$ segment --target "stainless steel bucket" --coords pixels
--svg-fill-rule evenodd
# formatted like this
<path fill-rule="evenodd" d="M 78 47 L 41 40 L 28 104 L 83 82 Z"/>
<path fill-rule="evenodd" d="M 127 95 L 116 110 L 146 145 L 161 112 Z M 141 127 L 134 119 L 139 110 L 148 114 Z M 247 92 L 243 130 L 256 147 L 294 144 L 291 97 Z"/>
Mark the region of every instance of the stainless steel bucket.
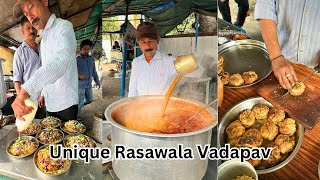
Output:
<path fill-rule="evenodd" d="M 5 106 L 6 102 L 7 104 L 6 93 L 6 87 L 5 85 L 3 72 L 2 67 L 2 61 L 4 61 L 4 60 L 0 58 L 0 109 Z"/>
<path fill-rule="evenodd" d="M 131 104 L 136 108 L 131 109 L 131 112 L 139 111 L 139 107 L 135 106 L 135 102 L 142 99 L 147 101 L 156 99 L 162 102 L 163 98 L 162 96 L 141 96 L 137 97 L 129 98 L 112 103 L 105 111 L 105 116 L 107 120 L 112 126 L 112 138 L 111 142 L 113 157 L 115 152 L 114 146 L 118 144 L 125 145 L 126 148 L 177 148 L 179 143 L 185 148 L 192 148 L 194 156 L 194 159 L 190 160 L 166 160 L 168 159 L 159 160 L 151 159 L 153 160 L 145 159 L 134 160 L 114 159 L 112 161 L 112 166 L 118 177 L 122 180 L 129 180 L 133 179 L 146 180 L 187 180 L 198 180 L 202 178 L 206 172 L 208 163 L 208 159 L 202 161 L 199 157 L 198 151 L 196 149 L 196 143 L 203 147 L 206 143 L 210 145 L 212 132 L 212 128 L 217 124 L 217 113 L 212 108 L 208 108 L 206 113 L 209 113 L 212 119 L 212 123 L 208 126 L 202 129 L 190 133 L 172 134 L 158 134 L 136 131 L 123 126 L 114 120 L 112 116 L 115 111 L 119 111 L 119 113 L 126 113 L 128 109 L 123 109 L 122 105 Z M 183 101 L 188 106 L 193 106 L 202 107 L 205 105 L 198 102 L 175 98 L 171 98 L 169 101 Z M 147 104 L 150 106 L 155 106 L 155 104 Z M 134 121 L 138 121 L 141 119 L 133 120 Z M 161 103 L 159 107 L 161 110 Z M 194 112 L 196 110 L 191 108 Z M 170 106 L 170 102 L 169 103 L 168 107 Z"/>

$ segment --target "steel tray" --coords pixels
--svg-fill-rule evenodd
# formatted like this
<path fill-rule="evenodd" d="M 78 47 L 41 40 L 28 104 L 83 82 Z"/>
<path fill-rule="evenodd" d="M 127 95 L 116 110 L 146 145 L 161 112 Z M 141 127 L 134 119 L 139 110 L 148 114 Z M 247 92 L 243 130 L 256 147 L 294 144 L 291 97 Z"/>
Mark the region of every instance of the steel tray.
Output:
<path fill-rule="evenodd" d="M 219 123 L 218 130 L 218 147 L 224 147 L 224 146 L 227 142 L 227 136 L 225 132 L 226 129 L 229 124 L 236 119 L 239 113 L 246 109 L 252 109 L 254 105 L 259 104 L 263 104 L 269 107 L 274 107 L 274 106 L 263 98 L 261 97 L 253 97 L 255 98 L 250 98 L 243 101 L 239 103 L 226 112 L 225 114 Z M 296 143 L 295 147 L 288 157 L 278 164 L 274 166 L 264 169 L 258 169 L 256 170 L 258 174 L 264 174 L 272 172 L 277 170 L 283 167 L 291 161 L 295 156 L 301 147 L 304 135 L 304 129 L 302 125 L 296 121 L 297 127 L 296 134 L 295 132 L 296 138 Z"/>
<path fill-rule="evenodd" d="M 223 56 L 224 60 L 224 64 L 223 64 L 225 72 L 229 72 L 231 76 L 231 74 L 240 73 L 242 76 L 242 73 L 251 70 L 256 72 L 258 76 L 258 80 L 253 83 L 249 84 L 245 84 L 241 86 L 235 86 L 225 85 L 225 87 L 232 88 L 241 88 L 251 86 L 261 81 L 267 77 L 272 72 L 272 68 L 265 45 L 265 44 L 259 41 L 247 39 L 248 40 L 240 40 L 229 42 L 218 47 L 218 54 Z"/>

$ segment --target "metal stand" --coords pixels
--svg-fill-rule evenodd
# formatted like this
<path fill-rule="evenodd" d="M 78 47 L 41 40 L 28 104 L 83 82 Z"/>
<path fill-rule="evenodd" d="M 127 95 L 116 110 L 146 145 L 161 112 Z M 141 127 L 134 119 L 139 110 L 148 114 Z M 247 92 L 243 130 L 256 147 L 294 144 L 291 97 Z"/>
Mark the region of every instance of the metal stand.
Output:
<path fill-rule="evenodd" d="M 121 86 L 120 95 L 120 99 L 123 99 L 125 96 L 125 91 L 126 73 L 127 55 L 127 45 L 123 35 L 123 54 L 122 69 L 122 73 Z M 127 26 L 128 20 L 129 5 L 131 2 L 131 0 L 126 0 L 126 15 L 125 22 L 121 28 L 121 32 L 122 30 L 123 34 L 125 34 Z"/>

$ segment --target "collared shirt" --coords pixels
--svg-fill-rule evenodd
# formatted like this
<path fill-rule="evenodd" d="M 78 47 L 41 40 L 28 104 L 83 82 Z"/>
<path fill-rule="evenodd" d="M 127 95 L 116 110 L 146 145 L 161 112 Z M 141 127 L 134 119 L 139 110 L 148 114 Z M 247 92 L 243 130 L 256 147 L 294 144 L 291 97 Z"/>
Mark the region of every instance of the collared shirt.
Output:
<path fill-rule="evenodd" d="M 171 56 L 165 55 L 157 51 L 152 60 L 148 63 L 145 58 L 144 54 L 134 59 L 132 63 L 132 67 L 129 86 L 129 92 L 128 97 L 138 96 L 145 95 L 164 95 L 168 89 L 171 83 L 177 75 L 178 75 L 174 66 L 174 62 L 175 58 Z"/>
<path fill-rule="evenodd" d="M 78 74 L 78 78 L 80 74 L 85 74 L 87 77 L 88 78 L 83 80 L 79 79 L 79 89 L 93 88 L 92 87 L 92 78 L 98 86 L 100 84 L 99 79 L 95 66 L 94 58 L 92 56 L 88 56 L 86 57 L 81 55 L 77 57 L 77 62 Z"/>
<path fill-rule="evenodd" d="M 78 77 L 76 59 L 76 40 L 72 24 L 68 21 L 58 18 L 53 13 L 49 19 L 44 30 L 41 34 L 42 38 L 40 46 L 40 56 L 42 61 L 42 65 L 30 79 L 22 86 L 28 93 L 30 95 L 37 93 L 44 89 L 43 94 L 45 98 L 47 111 L 52 112 L 58 112 L 74 105 L 78 104 Z"/>
<path fill-rule="evenodd" d="M 255 8 L 255 19 L 269 19 L 275 21 L 277 25 L 277 30 L 279 43 L 283 54 L 288 60 L 295 63 L 304 64 L 310 67 L 314 67 L 319 57 L 320 45 L 320 35 L 319 31 L 320 27 L 320 15 L 319 11 L 320 7 L 320 0 L 257 0 Z"/>
<path fill-rule="evenodd" d="M 41 61 L 39 55 L 24 41 L 18 48 L 15 52 L 14 56 L 13 69 L 13 78 L 14 82 L 19 82 L 23 84 L 34 75 L 37 69 L 41 67 Z M 41 93 L 37 93 L 34 97 L 33 95 L 32 98 L 37 100 Z"/>

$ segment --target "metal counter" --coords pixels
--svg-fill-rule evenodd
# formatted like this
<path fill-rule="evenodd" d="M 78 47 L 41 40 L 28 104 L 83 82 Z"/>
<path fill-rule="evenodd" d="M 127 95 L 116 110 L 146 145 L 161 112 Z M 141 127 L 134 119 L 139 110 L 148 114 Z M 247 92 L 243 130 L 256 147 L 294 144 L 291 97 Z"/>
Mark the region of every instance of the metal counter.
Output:
<path fill-rule="evenodd" d="M 13 128 L 7 135 L 0 139 L 0 174 L 17 179 L 44 179 L 48 180 L 52 179 L 56 180 L 57 179 L 66 179 L 71 180 L 75 179 L 79 180 L 102 179 L 102 169 L 101 164 L 102 164 L 101 160 L 94 160 L 96 161 L 91 160 L 89 164 L 84 164 L 82 160 L 76 161 L 72 161 L 71 167 L 67 173 L 57 176 L 49 176 L 45 174 L 40 172 L 35 166 L 33 160 L 34 153 L 28 157 L 21 159 L 17 159 L 12 157 L 7 154 L 6 149 L 7 144 L 14 138 L 18 137 L 18 133 L 16 132 L 16 128 Z M 39 119 L 34 121 L 39 122 Z M 1 128 L 0 131 L 4 131 Z"/>

